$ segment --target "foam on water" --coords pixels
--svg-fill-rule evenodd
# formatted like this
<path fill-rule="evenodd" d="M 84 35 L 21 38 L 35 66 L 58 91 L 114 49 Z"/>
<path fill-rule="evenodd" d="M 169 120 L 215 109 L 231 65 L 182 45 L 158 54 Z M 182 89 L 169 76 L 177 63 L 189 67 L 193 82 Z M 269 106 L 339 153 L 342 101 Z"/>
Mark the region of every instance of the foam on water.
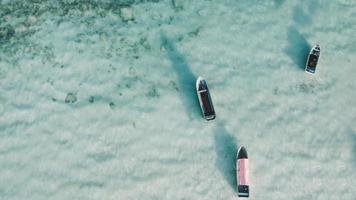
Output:
<path fill-rule="evenodd" d="M 0 199 L 237 199 L 234 163 L 237 144 L 246 146 L 250 158 L 251 199 L 341 199 L 350 200 L 356 198 L 356 100 L 355 63 L 356 3 L 351 0 L 325 1 L 300 1 L 296 2 L 279 0 L 257 1 L 182 1 L 178 0 L 154 1 L 16 1 L 0 0 Z M 206 77 L 217 115 L 216 121 L 206 122 L 202 119 L 194 89 L 196 76 Z M 315 78 L 306 75 L 303 70 L 309 48 L 317 42 L 322 46 L 321 58 Z"/>

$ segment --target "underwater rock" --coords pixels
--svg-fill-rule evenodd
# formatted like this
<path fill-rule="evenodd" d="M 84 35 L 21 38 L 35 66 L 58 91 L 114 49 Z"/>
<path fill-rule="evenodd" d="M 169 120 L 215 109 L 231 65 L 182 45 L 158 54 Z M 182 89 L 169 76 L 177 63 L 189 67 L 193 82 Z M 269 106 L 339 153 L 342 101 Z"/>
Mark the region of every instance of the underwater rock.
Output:
<path fill-rule="evenodd" d="M 273 94 L 276 95 L 278 95 L 280 92 L 278 87 L 275 87 L 273 90 Z"/>
<path fill-rule="evenodd" d="M 146 95 L 149 97 L 159 97 L 159 94 L 154 86 L 152 86 L 149 91 Z"/>
<path fill-rule="evenodd" d="M 151 48 L 150 43 L 149 45 L 148 41 L 146 37 L 144 37 L 140 39 L 139 44 L 145 48 L 145 49 L 150 50 Z"/>
<path fill-rule="evenodd" d="M 194 37 L 198 36 L 200 31 L 201 27 L 199 27 L 194 30 L 188 33 L 188 34 L 190 37 Z"/>
<path fill-rule="evenodd" d="M 115 107 L 115 103 L 114 102 L 110 102 L 109 105 L 111 109 L 114 109 Z"/>
<path fill-rule="evenodd" d="M 132 8 L 130 7 L 122 7 L 120 10 L 120 16 L 124 22 L 132 21 L 134 20 L 133 11 L 132 13 Z"/>
<path fill-rule="evenodd" d="M 75 94 L 73 93 L 68 93 L 65 99 L 65 103 L 75 103 L 77 100 L 77 98 Z"/>
<path fill-rule="evenodd" d="M 185 1 L 181 0 L 171 0 L 172 8 L 173 6 L 174 10 L 179 11 L 184 9 L 183 2 Z"/>
<path fill-rule="evenodd" d="M 95 101 L 94 96 L 90 96 L 89 98 L 89 102 L 92 103 L 94 103 L 94 99 Z"/>
<path fill-rule="evenodd" d="M 174 81 L 171 80 L 168 85 L 169 85 L 170 88 L 175 90 L 178 91 L 179 91 L 179 89 L 177 85 Z"/>

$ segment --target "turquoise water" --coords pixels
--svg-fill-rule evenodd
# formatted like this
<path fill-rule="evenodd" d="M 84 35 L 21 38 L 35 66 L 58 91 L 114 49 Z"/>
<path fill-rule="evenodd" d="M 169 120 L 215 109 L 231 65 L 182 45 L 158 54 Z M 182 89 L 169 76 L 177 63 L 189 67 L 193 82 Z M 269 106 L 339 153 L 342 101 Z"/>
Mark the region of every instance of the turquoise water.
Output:
<path fill-rule="evenodd" d="M 352 0 L 325 1 L 241 0 L 212 1 L 202 0 L 100 1 L 70 0 L 52 1 L 38 0 L 20 1 L 0 0 L 0 199 L 233 199 L 237 198 L 234 166 L 236 145 L 246 145 L 250 161 L 251 199 L 333 199 L 356 200 L 356 83 L 355 79 L 356 47 L 356 2 Z M 197 76 L 206 77 L 217 115 L 217 120 L 206 122 L 201 116 L 194 89 Z M 321 57 L 316 76 L 310 76 L 304 73 L 306 54 L 314 43 L 321 44 Z"/>

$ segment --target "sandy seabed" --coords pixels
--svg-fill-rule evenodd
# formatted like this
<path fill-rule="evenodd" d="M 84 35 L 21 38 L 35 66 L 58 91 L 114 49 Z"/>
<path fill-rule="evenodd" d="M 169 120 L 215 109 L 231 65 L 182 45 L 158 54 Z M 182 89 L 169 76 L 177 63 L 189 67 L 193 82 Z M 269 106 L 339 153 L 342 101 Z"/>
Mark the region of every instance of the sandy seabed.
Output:
<path fill-rule="evenodd" d="M 0 0 L 0 199 L 225 199 L 236 199 L 235 160 L 236 146 L 246 145 L 250 162 L 250 199 L 356 200 L 356 44 L 356 1 L 350 0 L 257 1 L 227 0 L 104 1 L 66 0 L 55 1 L 37 0 L 21 1 Z M 202 119 L 195 91 L 195 78 L 204 76 L 209 85 L 217 116 L 216 120 L 207 122 Z M 304 73 L 306 55 L 315 43 L 321 44 L 321 57 L 315 77 Z"/>

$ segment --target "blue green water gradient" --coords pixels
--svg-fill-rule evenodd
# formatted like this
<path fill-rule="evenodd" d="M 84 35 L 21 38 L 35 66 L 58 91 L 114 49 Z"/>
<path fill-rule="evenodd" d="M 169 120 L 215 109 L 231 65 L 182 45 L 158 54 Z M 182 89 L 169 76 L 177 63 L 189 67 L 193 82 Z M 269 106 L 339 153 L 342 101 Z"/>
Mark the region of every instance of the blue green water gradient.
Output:
<path fill-rule="evenodd" d="M 250 199 L 356 200 L 356 83 L 355 79 L 356 47 L 356 0 L 305 0 L 299 1 L 269 0 L 263 1 L 223 0 L 163 0 L 140 1 L 28 0 L 0 0 L 0 199 L 47 199 L 225 199 L 237 199 L 234 163 L 237 145 L 244 145 L 248 150 L 250 167 Z M 194 89 L 197 76 L 202 76 L 207 80 L 217 116 L 216 120 L 207 122 L 202 118 Z M 321 56 L 316 75 L 311 77 L 303 71 L 309 49 L 317 42 L 321 47 Z"/>

